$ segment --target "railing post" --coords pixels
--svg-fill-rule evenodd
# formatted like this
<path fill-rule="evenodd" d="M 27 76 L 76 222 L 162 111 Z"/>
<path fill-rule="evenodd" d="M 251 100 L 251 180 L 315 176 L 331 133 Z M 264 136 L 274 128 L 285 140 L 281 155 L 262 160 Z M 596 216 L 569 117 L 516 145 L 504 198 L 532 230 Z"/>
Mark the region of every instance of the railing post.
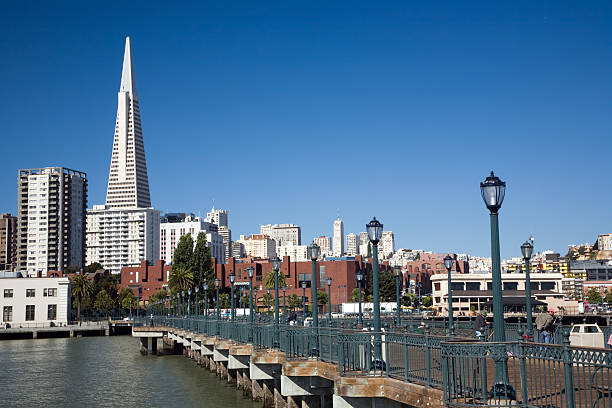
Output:
<path fill-rule="evenodd" d="M 338 345 L 337 343 L 338 351 L 338 367 L 340 375 L 344 374 L 344 366 L 345 360 L 344 362 L 345 357 L 343 344 L 341 340 L 339 338 L 338 340 Z"/>
<path fill-rule="evenodd" d="M 520 340 L 519 345 L 519 365 L 521 382 L 521 386 L 522 406 L 527 407 L 528 405 L 528 401 L 529 397 L 527 381 L 526 363 L 525 346 L 525 342 Z M 519 334 L 522 339 L 522 332 L 520 329 Z"/>
<path fill-rule="evenodd" d="M 426 357 L 426 387 L 429 388 L 431 387 L 431 352 L 429 340 L 429 325 L 425 325 L 424 332 L 425 339 Z"/>
<path fill-rule="evenodd" d="M 569 348 L 570 344 L 569 336 L 570 336 L 569 330 L 565 329 L 563 331 L 563 353 L 564 373 L 565 387 L 566 403 L 568 408 L 575 408 L 574 391 L 574 386 L 573 369 L 571 353 Z"/>
<path fill-rule="evenodd" d="M 390 352 L 389 341 L 388 337 L 389 333 L 388 331 L 384 336 L 385 356 L 385 362 L 382 366 L 381 368 L 385 369 L 386 373 L 386 377 L 389 377 L 390 367 Z M 381 336 L 381 342 L 382 340 L 383 336 L 382 338 Z"/>
<path fill-rule="evenodd" d="M 403 336 L 404 360 L 404 371 L 405 371 L 404 375 L 404 379 L 407 383 L 409 380 L 409 358 L 408 354 L 409 350 L 408 343 L 408 336 L 406 332 L 405 332 Z"/>
<path fill-rule="evenodd" d="M 483 401 L 487 401 L 488 397 L 487 374 L 486 361 L 486 357 L 483 349 L 482 357 L 480 359 L 480 373 L 481 375 L 482 395 L 481 397 Z M 486 341 L 486 337 L 484 329 L 480 331 L 480 336 L 478 336 L 481 343 L 483 343 Z"/>

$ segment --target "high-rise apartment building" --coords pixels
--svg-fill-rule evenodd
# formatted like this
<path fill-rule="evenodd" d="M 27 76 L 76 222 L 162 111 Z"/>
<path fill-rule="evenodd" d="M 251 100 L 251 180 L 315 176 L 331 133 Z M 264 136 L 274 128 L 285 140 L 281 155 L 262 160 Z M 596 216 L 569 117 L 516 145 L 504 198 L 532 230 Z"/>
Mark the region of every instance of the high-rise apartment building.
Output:
<path fill-rule="evenodd" d="M 260 225 L 260 234 L 266 235 L 270 237 L 276 241 L 276 247 L 290 243 L 294 245 L 301 245 L 301 228 L 294 224 L 270 224 L 266 225 Z"/>
<path fill-rule="evenodd" d="M 0 270 L 11 270 L 15 267 L 17 248 L 16 250 L 17 234 L 16 228 L 17 226 L 17 217 L 7 213 L 6 213 L 0 215 Z"/>
<path fill-rule="evenodd" d="M 48 270 L 63 270 L 69 266 L 83 268 L 85 259 L 85 231 L 87 196 L 87 178 L 85 173 L 61 167 L 48 167 L 35 169 L 19 170 L 18 187 L 17 269 L 28 272 L 28 276 L 45 276 Z"/>
<path fill-rule="evenodd" d="M 118 97 L 118 105 L 111 161 L 106 199 L 106 205 L 110 208 L 146 208 L 151 207 L 148 178 L 141 123 L 139 104 L 135 83 L 134 71 L 132 62 L 130 37 L 126 37 L 126 41 L 121 82 Z"/>
<path fill-rule="evenodd" d="M 290 260 L 296 262 L 304 262 L 309 260 L 307 256 L 307 245 L 296 245 L 291 242 L 276 247 L 276 253 L 278 257 L 282 260 L 284 256 L 290 257 Z"/>
<path fill-rule="evenodd" d="M 368 251 L 369 239 L 367 232 L 359 232 L 358 237 L 358 248 L 359 254 L 363 256 L 367 256 L 368 255 Z"/>
<path fill-rule="evenodd" d="M 358 237 L 355 233 L 350 233 L 346 235 L 346 254 L 352 256 L 359 254 L 359 242 Z"/>
<path fill-rule="evenodd" d="M 248 237 L 241 235 L 240 238 L 239 243 L 244 246 L 245 255 L 257 258 L 270 259 L 276 255 L 276 244 L 274 240 L 266 235 L 258 234 L 253 234 Z"/>
<path fill-rule="evenodd" d="M 331 254 L 331 241 L 330 237 L 322 236 L 315 238 L 312 241 L 320 247 L 320 251 L 322 255 L 327 255 Z"/>
<path fill-rule="evenodd" d="M 342 256 L 344 253 L 344 230 L 343 221 L 338 218 L 334 221 L 333 228 L 333 237 L 332 241 L 333 249 L 333 256 Z"/>
<path fill-rule="evenodd" d="M 608 234 L 599 234 L 598 237 L 598 250 L 601 251 L 608 251 L 612 250 L 612 233 Z"/>
<path fill-rule="evenodd" d="M 225 247 L 225 257 L 217 259 L 217 262 L 222 263 L 227 263 L 232 253 L 232 245 L 231 230 L 228 225 L 228 210 L 216 209 L 215 210 L 214 205 L 210 212 L 208 212 L 205 220 L 206 222 L 214 224 L 218 226 L 218 234 L 222 237 Z"/>
<path fill-rule="evenodd" d="M 114 274 L 119 274 L 122 267 L 138 267 L 143 260 L 153 262 L 159 259 L 160 219 L 160 212 L 152 208 L 110 208 L 105 205 L 94 205 L 93 209 L 87 210 L 87 265 L 97 261 L 107 270 Z"/>
<path fill-rule="evenodd" d="M 388 258 L 389 257 L 395 252 L 394 245 L 394 236 L 392 231 L 383 231 L 381 238 L 381 244 L 380 246 L 382 250 L 382 254 L 384 258 Z"/>
<path fill-rule="evenodd" d="M 138 99 L 136 88 L 129 36 L 126 40 L 120 89 L 118 95 L 118 104 L 106 200 L 106 205 L 96 205 L 87 212 L 87 263 L 98 262 L 106 269 L 118 274 L 124 266 L 139 266 L 142 260 L 153 262 L 159 258 L 160 220 L 160 212 L 151 207 L 147 170 Z"/>
<path fill-rule="evenodd" d="M 179 240 L 184 235 L 191 234 L 195 246 L 200 231 L 206 233 L 207 245 L 210 249 L 211 256 L 218 260 L 225 259 L 225 246 L 222 238 L 218 233 L 218 229 L 217 225 L 206 221 L 199 217 L 195 217 L 194 214 L 188 214 L 170 213 L 161 218 L 160 229 L 160 259 L 164 260 L 167 264 L 171 263 L 173 259 L 173 255 Z"/>

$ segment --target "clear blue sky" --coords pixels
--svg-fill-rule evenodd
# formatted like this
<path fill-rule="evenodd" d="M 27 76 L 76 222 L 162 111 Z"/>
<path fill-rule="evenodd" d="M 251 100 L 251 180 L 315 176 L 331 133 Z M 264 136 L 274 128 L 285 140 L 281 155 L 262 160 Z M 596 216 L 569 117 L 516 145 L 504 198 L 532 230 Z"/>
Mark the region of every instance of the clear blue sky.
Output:
<path fill-rule="evenodd" d="M 565 252 L 569 243 L 594 242 L 598 233 L 612 232 L 610 173 L 612 109 L 612 2 L 579 2 L 397 2 L 347 1 L 219 2 L 156 5 L 149 2 L 45 2 L 3 1 L 0 6 L 0 53 L 2 146 L 0 211 L 16 212 L 18 168 L 60 165 L 88 172 L 90 205 L 104 203 L 125 37 L 131 35 L 153 205 L 162 211 L 186 211 L 204 214 L 214 198 L 217 208 L 228 208 L 233 235 L 257 232 L 259 224 L 292 222 L 301 225 L 305 243 L 320 234 L 330 235 L 338 207 L 347 233 L 361 231 L 374 215 L 396 234 L 396 246 L 489 255 L 489 215 L 480 197 L 479 184 L 492 169 L 509 185 L 500 217 L 502 257 L 518 256 L 520 244 L 533 233 L 537 248 Z"/>

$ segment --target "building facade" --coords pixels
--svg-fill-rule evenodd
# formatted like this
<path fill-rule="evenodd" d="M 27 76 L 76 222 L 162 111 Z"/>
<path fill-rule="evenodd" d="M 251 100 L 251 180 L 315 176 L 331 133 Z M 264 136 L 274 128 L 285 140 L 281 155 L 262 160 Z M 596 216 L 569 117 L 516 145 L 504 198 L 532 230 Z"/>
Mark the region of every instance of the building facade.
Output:
<path fill-rule="evenodd" d="M 152 208 L 133 208 L 113 209 L 103 205 L 96 205 L 87 212 L 87 252 L 86 260 L 88 265 L 96 261 L 113 274 L 119 274 L 123 266 L 139 266 L 143 260 L 152 261 L 159 259 L 160 240 L 160 212 Z"/>
<path fill-rule="evenodd" d="M 5 270 L 13 270 L 16 265 L 16 259 L 17 249 L 16 245 L 17 239 L 17 217 L 7 213 L 5 213 L 0 215 L 0 271 Z"/>
<path fill-rule="evenodd" d="M 344 230 L 343 221 L 339 219 L 336 219 L 333 224 L 333 240 L 332 238 L 333 251 L 332 252 L 333 256 L 342 256 L 344 253 Z"/>
<path fill-rule="evenodd" d="M 253 234 L 247 237 L 242 234 L 239 241 L 244 247 L 244 251 L 246 256 L 262 259 L 268 259 L 273 258 L 276 254 L 276 242 L 271 238 L 262 234 Z"/>
<path fill-rule="evenodd" d="M 281 259 L 286 256 L 289 257 L 297 262 L 303 262 L 308 260 L 307 253 L 307 245 L 295 245 L 291 242 L 276 247 L 276 255 Z"/>
<path fill-rule="evenodd" d="M 346 235 L 346 254 L 350 256 L 354 256 L 359 254 L 359 242 L 358 237 L 355 233 L 350 233 Z"/>
<path fill-rule="evenodd" d="M 220 227 L 228 227 L 228 211 L 221 209 L 215 209 L 213 205 L 213 207 L 209 213 L 208 211 L 205 221 L 216 225 Z"/>
<path fill-rule="evenodd" d="M 16 328 L 22 325 L 33 325 L 44 326 L 66 324 L 70 320 L 71 282 L 69 278 L 44 278 L 0 277 L 0 301 L 1 323 Z"/>
<path fill-rule="evenodd" d="M 266 225 L 260 225 L 260 234 L 266 235 L 275 240 L 277 247 L 290 243 L 296 246 L 301 245 L 301 228 L 294 224 L 270 224 Z"/>
<path fill-rule="evenodd" d="M 185 214 L 173 213 L 167 214 L 161 218 L 160 229 L 160 257 L 164 262 L 168 264 L 172 263 L 174 251 L 181 236 L 190 234 L 195 246 L 199 232 L 206 233 L 207 245 L 210 249 L 211 256 L 220 259 L 226 259 L 224 239 L 217 233 L 218 229 L 217 225 L 206 221 L 199 217 L 195 217 L 194 214 Z"/>
<path fill-rule="evenodd" d="M 323 236 L 319 236 L 321 237 L 314 238 L 313 241 L 316 244 L 320 247 L 320 251 L 322 256 L 325 255 L 331 255 L 331 240 L 329 237 Z"/>
<path fill-rule="evenodd" d="M 601 251 L 612 251 L 612 233 L 608 233 L 610 234 L 599 234 L 598 237 L 598 250 Z"/>
<path fill-rule="evenodd" d="M 381 238 L 380 250 L 382 250 L 382 255 L 385 259 L 391 257 L 395 251 L 394 244 L 394 235 L 392 231 L 383 231 Z"/>
<path fill-rule="evenodd" d="M 166 264 L 162 259 L 155 262 L 142 261 L 139 266 L 121 268 L 121 281 L 119 285 L 119 290 L 125 287 L 131 289 L 134 295 L 140 298 L 141 303 L 146 303 L 150 296 L 161 290 L 167 290 L 168 286 L 168 281 L 171 274 L 171 266 Z"/>
<path fill-rule="evenodd" d="M 217 225 L 219 234 L 222 238 L 224 243 L 225 249 L 225 257 L 221 258 L 217 258 L 219 262 L 227 262 L 232 253 L 232 239 L 231 230 L 228 225 L 228 211 L 221 209 L 215 209 L 214 205 L 210 212 L 208 212 L 204 222 L 206 222 Z"/>
<path fill-rule="evenodd" d="M 17 268 L 29 274 L 34 277 L 40 273 L 45 277 L 48 270 L 63 270 L 69 266 L 83 268 L 85 259 L 85 232 L 87 197 L 87 177 L 85 173 L 61 167 L 48 167 L 35 169 L 19 170 L 18 185 Z"/>

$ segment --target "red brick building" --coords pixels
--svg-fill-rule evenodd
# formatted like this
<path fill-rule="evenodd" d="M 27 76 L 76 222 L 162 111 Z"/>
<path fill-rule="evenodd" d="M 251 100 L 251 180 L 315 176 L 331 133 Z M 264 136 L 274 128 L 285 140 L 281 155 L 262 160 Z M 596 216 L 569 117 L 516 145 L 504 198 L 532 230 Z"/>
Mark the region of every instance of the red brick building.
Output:
<path fill-rule="evenodd" d="M 165 265 L 164 260 L 157 260 L 153 265 L 146 261 L 142 261 L 140 266 L 136 267 L 125 267 L 121 268 L 121 282 L 118 286 L 120 291 L 124 287 L 130 288 L 135 296 L 140 296 L 142 302 L 146 302 L 150 296 L 163 289 L 167 288 L 168 281 L 171 271 L 171 265 Z"/>
<path fill-rule="evenodd" d="M 350 302 L 352 290 L 357 287 L 356 274 L 359 269 L 364 275 L 363 284 L 366 285 L 372 270 L 372 264 L 358 255 L 354 257 L 344 257 L 337 260 L 317 261 L 317 271 L 319 278 L 317 289 L 328 292 L 327 281 L 328 276 L 332 278 L 331 293 L 331 304 L 335 305 L 344 302 Z M 236 287 L 249 286 L 249 280 L 246 268 L 254 267 L 253 286 L 257 291 L 258 305 L 263 306 L 262 296 L 267 292 L 264 283 L 265 275 L 272 272 L 272 266 L 268 259 L 261 260 L 249 257 L 240 259 L 230 258 L 226 264 L 218 264 L 213 257 L 213 265 L 217 277 L 222 281 L 221 286 L 225 288 L 230 287 L 229 275 L 234 271 Z M 308 261 L 304 262 L 292 262 L 288 256 L 283 258 L 280 270 L 286 277 L 287 285 L 286 296 L 294 294 L 301 298 L 303 291 L 299 283 L 303 280 L 307 281 L 306 296 L 308 302 L 311 297 L 311 285 L 312 263 Z M 380 270 L 390 269 L 387 263 L 380 264 Z M 282 297 L 282 291 L 278 294 Z"/>

